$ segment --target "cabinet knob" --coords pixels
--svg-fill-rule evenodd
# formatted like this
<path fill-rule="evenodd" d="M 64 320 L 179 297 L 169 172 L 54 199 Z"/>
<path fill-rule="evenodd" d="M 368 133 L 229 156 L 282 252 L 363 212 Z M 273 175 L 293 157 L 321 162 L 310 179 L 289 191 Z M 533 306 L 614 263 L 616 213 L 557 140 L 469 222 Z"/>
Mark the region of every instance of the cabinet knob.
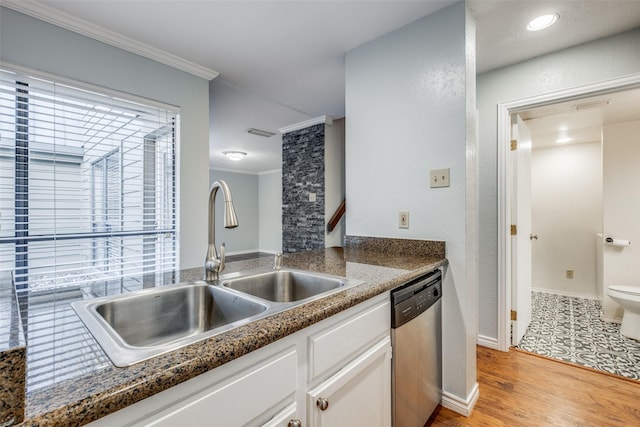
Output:
<path fill-rule="evenodd" d="M 302 427 L 302 424 L 300 420 L 298 419 L 293 419 L 289 421 L 288 426 L 289 427 Z"/>
<path fill-rule="evenodd" d="M 324 411 L 329 407 L 329 403 L 327 399 L 323 398 L 318 398 L 316 402 L 316 406 L 321 410 Z"/>

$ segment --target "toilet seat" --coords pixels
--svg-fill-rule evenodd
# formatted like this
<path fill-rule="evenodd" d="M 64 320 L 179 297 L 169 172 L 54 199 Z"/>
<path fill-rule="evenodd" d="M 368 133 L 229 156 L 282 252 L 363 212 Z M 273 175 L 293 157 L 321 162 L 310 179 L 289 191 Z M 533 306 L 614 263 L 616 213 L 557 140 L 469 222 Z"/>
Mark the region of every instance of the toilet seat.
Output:
<path fill-rule="evenodd" d="M 617 285 L 612 285 L 607 288 L 610 290 L 621 293 L 631 296 L 636 297 L 640 297 L 640 286 Z"/>

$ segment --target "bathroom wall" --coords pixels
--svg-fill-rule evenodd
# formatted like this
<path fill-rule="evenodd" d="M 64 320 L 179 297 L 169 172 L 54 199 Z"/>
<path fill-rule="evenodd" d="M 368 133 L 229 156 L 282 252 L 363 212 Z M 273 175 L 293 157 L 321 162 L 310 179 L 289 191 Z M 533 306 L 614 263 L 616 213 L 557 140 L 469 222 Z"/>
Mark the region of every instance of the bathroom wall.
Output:
<path fill-rule="evenodd" d="M 596 142 L 539 148 L 532 151 L 531 173 L 532 233 L 537 234 L 539 239 L 532 241 L 532 284 L 534 289 L 597 299 L 598 293 L 596 275 L 596 248 L 594 243 L 595 233 L 600 232 L 602 227 L 602 143 Z M 567 279 L 566 269 L 572 269 L 574 273 L 573 279 Z"/>
<path fill-rule="evenodd" d="M 607 126 L 603 127 L 603 181 L 604 203 L 603 216 L 603 235 L 609 237 L 630 240 L 632 244 L 628 247 L 603 247 L 603 284 L 605 288 L 611 284 L 640 286 L 640 121 L 636 121 Z M 604 293 L 603 314 L 605 318 L 621 318 L 622 309 Z"/>

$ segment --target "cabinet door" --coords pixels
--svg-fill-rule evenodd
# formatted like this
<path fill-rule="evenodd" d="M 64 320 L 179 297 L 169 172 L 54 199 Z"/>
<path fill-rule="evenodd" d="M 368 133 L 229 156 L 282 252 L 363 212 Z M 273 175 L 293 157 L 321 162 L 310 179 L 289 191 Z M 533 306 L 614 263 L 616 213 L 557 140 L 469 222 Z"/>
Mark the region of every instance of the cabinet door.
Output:
<path fill-rule="evenodd" d="M 337 426 L 364 427 L 389 427 L 391 423 L 391 352 L 390 339 L 387 337 L 382 340 L 359 356 L 326 381 L 308 392 L 309 427 L 333 427 Z"/>

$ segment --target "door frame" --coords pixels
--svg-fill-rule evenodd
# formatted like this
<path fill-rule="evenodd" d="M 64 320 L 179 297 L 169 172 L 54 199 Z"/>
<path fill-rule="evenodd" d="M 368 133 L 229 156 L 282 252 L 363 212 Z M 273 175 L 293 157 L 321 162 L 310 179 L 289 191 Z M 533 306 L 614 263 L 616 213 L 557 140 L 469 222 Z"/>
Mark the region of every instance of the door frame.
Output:
<path fill-rule="evenodd" d="M 577 100 L 588 97 L 629 89 L 635 89 L 640 87 L 640 72 L 623 77 L 534 96 L 497 104 L 498 172 L 498 308 L 498 318 L 497 345 L 499 350 L 508 351 L 511 344 L 511 322 L 510 318 L 511 304 L 511 236 L 510 232 L 511 218 L 511 201 L 514 189 L 511 188 L 510 177 L 511 172 L 510 157 L 511 125 L 510 115 L 533 108 L 571 100 Z"/>

